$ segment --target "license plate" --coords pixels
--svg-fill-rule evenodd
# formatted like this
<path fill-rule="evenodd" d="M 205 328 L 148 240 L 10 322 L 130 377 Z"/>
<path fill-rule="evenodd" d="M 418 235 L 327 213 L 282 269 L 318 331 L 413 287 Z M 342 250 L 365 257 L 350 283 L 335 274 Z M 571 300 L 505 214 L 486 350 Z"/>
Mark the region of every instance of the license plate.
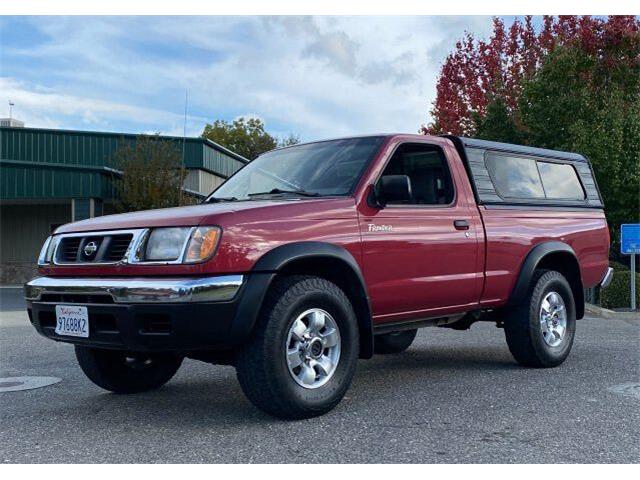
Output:
<path fill-rule="evenodd" d="M 72 306 L 58 305 L 55 307 L 56 313 L 56 326 L 55 333 L 59 335 L 89 338 L 89 323 L 87 307 L 81 306 Z"/>

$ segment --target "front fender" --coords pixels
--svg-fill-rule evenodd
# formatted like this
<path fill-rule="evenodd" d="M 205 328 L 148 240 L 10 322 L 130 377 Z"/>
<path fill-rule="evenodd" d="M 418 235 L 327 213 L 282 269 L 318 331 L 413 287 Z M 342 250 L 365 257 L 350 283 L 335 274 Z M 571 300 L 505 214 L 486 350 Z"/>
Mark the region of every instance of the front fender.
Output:
<path fill-rule="evenodd" d="M 263 255 L 255 264 L 248 276 L 247 283 L 242 289 L 239 308 L 233 326 L 233 336 L 238 339 L 246 338 L 253 330 L 268 290 L 278 274 L 290 272 L 298 266 L 311 261 L 331 262 L 342 267 L 331 273 L 339 277 L 329 278 L 339 284 L 350 298 L 358 319 L 360 335 L 360 358 L 370 358 L 373 354 L 373 330 L 370 304 L 363 275 L 354 257 L 343 247 L 333 244 L 322 242 L 310 241 L 292 243 L 279 246 Z M 293 271 L 313 275 L 315 271 Z"/>

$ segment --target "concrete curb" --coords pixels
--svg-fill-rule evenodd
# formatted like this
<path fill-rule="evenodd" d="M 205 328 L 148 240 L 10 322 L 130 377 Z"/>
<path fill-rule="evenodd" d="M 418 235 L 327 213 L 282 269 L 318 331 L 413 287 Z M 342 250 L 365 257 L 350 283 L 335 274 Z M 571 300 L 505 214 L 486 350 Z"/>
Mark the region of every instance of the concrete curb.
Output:
<path fill-rule="evenodd" d="M 589 303 L 585 303 L 585 311 L 593 315 L 604 318 L 625 319 L 629 319 L 640 320 L 640 312 L 630 312 L 632 311 L 625 312 L 615 311 L 603 308 Z"/>

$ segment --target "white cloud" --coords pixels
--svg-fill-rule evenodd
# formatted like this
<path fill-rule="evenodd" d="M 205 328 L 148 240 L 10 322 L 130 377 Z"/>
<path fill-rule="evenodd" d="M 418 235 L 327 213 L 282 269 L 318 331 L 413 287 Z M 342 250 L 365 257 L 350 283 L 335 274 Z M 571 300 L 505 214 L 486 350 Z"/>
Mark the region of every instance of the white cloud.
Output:
<path fill-rule="evenodd" d="M 58 93 L 54 91 L 37 86 L 28 85 L 15 79 L 6 77 L 0 77 L 0 89 L 16 106 L 14 111 L 16 118 L 20 118 L 29 126 L 37 126 L 47 128 L 80 128 L 84 127 L 112 129 L 111 126 L 121 122 L 132 122 L 149 126 L 174 126 L 178 123 L 183 124 L 184 117 L 174 113 L 152 108 L 140 107 L 127 104 L 110 102 L 98 99 Z M 200 123 L 205 120 L 201 118 L 188 117 L 188 123 Z M 166 130 L 162 130 L 164 134 L 169 134 Z"/>
<path fill-rule="evenodd" d="M 427 117 L 435 92 L 435 81 L 443 58 L 466 29 L 483 36 L 491 29 L 491 19 L 484 17 L 110 17 L 50 17 L 34 20 L 35 26 L 47 40 L 20 48 L 10 44 L 2 55 L 19 57 L 30 63 L 29 68 L 5 68 L 0 90 L 15 97 L 16 109 L 30 125 L 98 128 L 152 130 L 182 133 L 185 88 L 189 90 L 188 134 L 199 134 L 205 122 L 219 118 L 232 119 L 242 115 L 259 116 L 276 135 L 299 133 L 304 140 L 370 132 L 397 131 L 416 132 Z"/>

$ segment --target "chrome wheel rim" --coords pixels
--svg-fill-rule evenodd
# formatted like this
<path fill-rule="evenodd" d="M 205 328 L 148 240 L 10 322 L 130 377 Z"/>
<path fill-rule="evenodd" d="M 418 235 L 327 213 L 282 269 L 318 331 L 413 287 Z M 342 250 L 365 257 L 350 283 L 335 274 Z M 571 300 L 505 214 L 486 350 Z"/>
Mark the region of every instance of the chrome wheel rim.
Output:
<path fill-rule="evenodd" d="M 567 313 L 565 304 L 561 295 L 552 291 L 547 294 L 543 299 L 541 303 L 540 314 L 540 322 L 542 335 L 544 340 L 549 346 L 554 347 L 559 346 L 562 342 L 565 336 L 567 327 Z"/>
<path fill-rule="evenodd" d="M 292 324 L 289 330 L 285 346 L 285 352 L 288 369 L 291 375 L 298 385 L 308 389 L 313 389 L 321 387 L 329 381 L 336 371 L 339 362 L 341 349 L 340 333 L 336 322 L 328 312 L 318 308 L 312 308 L 299 315 Z"/>

